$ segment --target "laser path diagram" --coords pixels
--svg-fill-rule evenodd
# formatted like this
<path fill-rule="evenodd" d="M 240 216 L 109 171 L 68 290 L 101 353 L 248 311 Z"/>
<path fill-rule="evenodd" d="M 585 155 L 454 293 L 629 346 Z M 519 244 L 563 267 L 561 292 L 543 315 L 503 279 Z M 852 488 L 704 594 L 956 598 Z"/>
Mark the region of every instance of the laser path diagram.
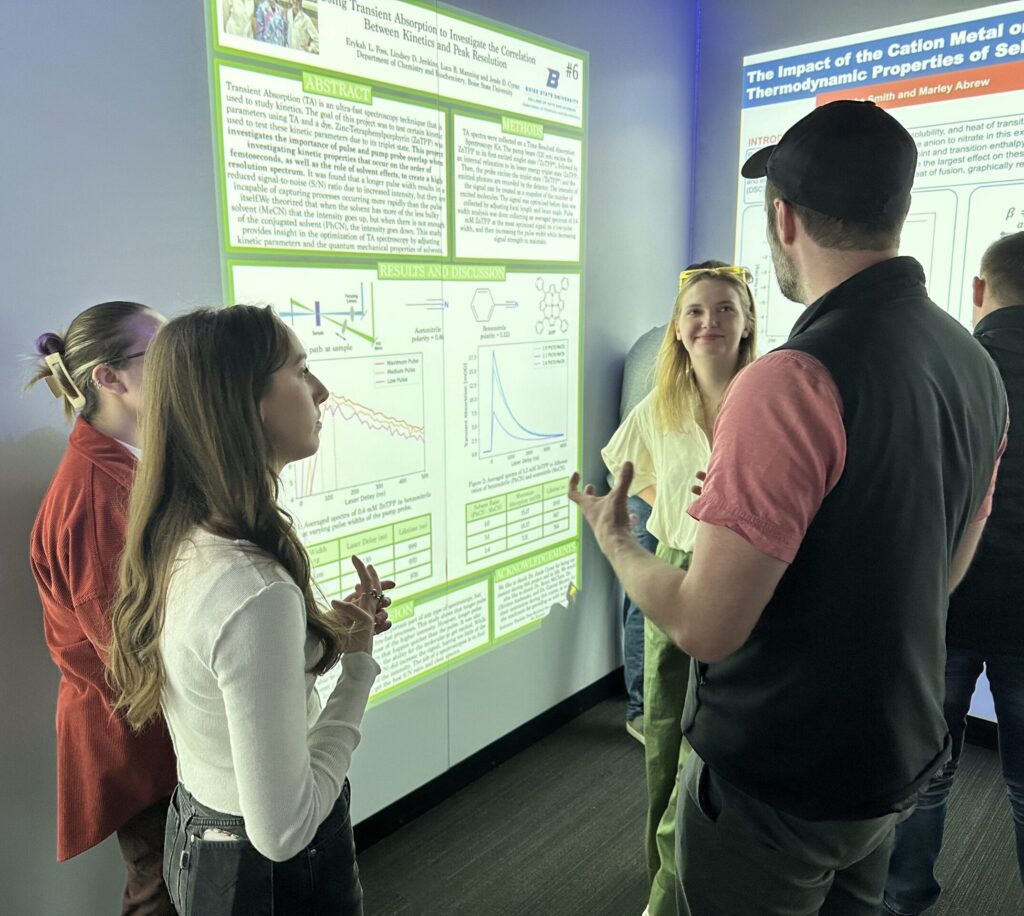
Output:
<path fill-rule="evenodd" d="M 424 366 L 421 352 L 363 357 L 329 358 L 310 361 L 310 367 L 330 391 L 330 396 L 321 406 L 320 448 L 314 456 L 289 466 L 284 479 L 290 498 L 296 500 L 346 490 L 366 484 L 422 473 L 426 468 L 426 433 L 424 423 Z"/>
<path fill-rule="evenodd" d="M 565 440 L 568 420 L 568 340 L 545 340 L 536 342 L 482 346 L 477 350 L 478 457 L 487 458 Z"/>
<path fill-rule="evenodd" d="M 344 304 L 340 307 L 328 305 L 318 299 L 313 299 L 311 303 L 290 297 L 287 310 L 279 311 L 280 317 L 289 321 L 293 327 L 311 323 L 317 329 L 331 332 L 346 340 L 350 335 L 363 340 L 373 346 L 379 345 L 376 330 L 376 315 L 374 283 L 359 283 L 358 292 L 344 292 L 341 297 Z"/>

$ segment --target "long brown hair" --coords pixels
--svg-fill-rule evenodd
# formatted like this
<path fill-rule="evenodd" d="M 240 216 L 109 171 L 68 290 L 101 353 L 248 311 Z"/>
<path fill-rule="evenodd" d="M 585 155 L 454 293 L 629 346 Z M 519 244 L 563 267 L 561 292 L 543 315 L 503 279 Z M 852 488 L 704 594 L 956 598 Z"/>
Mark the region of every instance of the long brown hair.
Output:
<path fill-rule="evenodd" d="M 173 563 L 183 542 L 197 526 L 226 538 L 249 541 L 284 567 L 304 594 L 308 629 L 318 637 L 323 651 L 313 671 L 321 675 L 337 661 L 346 641 L 345 627 L 322 611 L 315 599 L 308 556 L 297 535 L 291 516 L 278 504 L 279 480 L 272 466 L 271 448 L 262 423 L 259 403 L 268 390 L 272 374 L 287 362 L 291 345 L 284 325 L 269 309 L 242 305 L 224 309 L 200 309 L 174 319 L 159 331 L 148 351 L 142 420 L 142 456 L 130 501 L 125 549 L 120 562 L 120 591 L 113 608 L 110 680 L 129 723 L 138 730 L 159 713 L 163 676 L 159 648 L 167 590 Z"/>
<path fill-rule="evenodd" d="M 128 301 L 111 301 L 95 305 L 83 311 L 73 319 L 64 333 L 46 332 L 36 339 L 37 367 L 25 387 L 30 387 L 40 380 L 52 379 L 57 391 L 63 392 L 62 404 L 66 420 L 72 419 L 76 413 L 70 399 L 77 393 L 67 385 L 67 380 L 59 373 L 55 373 L 45 361 L 45 356 L 59 354 L 71 381 L 86 401 L 78 412 L 85 420 L 90 420 L 99 408 L 98 391 L 92 380 L 92 371 L 98 366 L 106 364 L 116 366 L 123 358 L 133 339 L 130 319 L 139 314 L 151 311 L 149 307 L 140 303 Z"/>
<path fill-rule="evenodd" d="M 679 318 L 685 293 L 696 284 L 711 279 L 724 281 L 738 289 L 749 333 L 740 343 L 736 368 L 737 373 L 757 357 L 757 326 L 755 305 L 749 285 L 740 277 L 732 274 L 709 272 L 716 268 L 728 266 L 724 261 L 708 260 L 687 266 L 686 270 L 709 270 L 708 274 L 698 273 L 687 278 L 680 287 L 657 359 L 655 373 L 654 412 L 661 425 L 667 429 L 693 429 L 702 413 L 700 392 L 689 354 L 682 342 L 676 338 L 676 325 Z"/>

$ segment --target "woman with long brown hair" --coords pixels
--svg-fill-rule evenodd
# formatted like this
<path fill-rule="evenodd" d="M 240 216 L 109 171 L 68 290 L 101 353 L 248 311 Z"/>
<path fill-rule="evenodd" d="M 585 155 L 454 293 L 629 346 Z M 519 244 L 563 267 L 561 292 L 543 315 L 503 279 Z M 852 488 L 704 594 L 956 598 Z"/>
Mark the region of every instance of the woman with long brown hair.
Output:
<path fill-rule="evenodd" d="M 686 512 L 697 473 L 709 466 L 715 420 L 726 392 L 736 374 L 756 357 L 756 317 L 748 270 L 710 259 L 687 267 L 680 275 L 680 286 L 657 360 L 654 389 L 629 414 L 601 454 L 610 470 L 616 477 L 628 460 L 635 466 L 629 495 L 641 498 L 653 507 L 647 528 L 658 540 L 656 555 L 686 570 L 690 563 L 698 525 Z M 689 672 L 689 659 L 655 624 L 644 619 L 644 740 L 648 798 L 646 849 L 651 888 L 646 912 L 651 916 L 669 916 L 676 913 L 675 821 L 678 774 L 689 751 L 680 726 Z"/>
<path fill-rule="evenodd" d="M 168 888 L 181 916 L 229 913 L 362 913 L 346 778 L 371 686 L 379 670 L 371 654 L 374 634 L 388 627 L 384 590 L 393 586 L 353 557 L 361 584 L 355 593 L 323 610 L 318 603 L 308 559 L 290 518 L 278 501 L 279 475 L 285 465 L 317 452 L 320 408 L 329 393 L 308 368 L 301 342 L 270 310 L 237 305 L 224 310 L 202 309 L 174 319 L 161 330 L 150 349 L 143 425 L 143 458 L 132 495 L 118 597 L 114 610 L 110 670 L 127 720 L 139 729 L 163 711 L 177 751 L 179 782 L 168 812 L 164 867 Z M 314 679 L 340 661 L 343 674 L 321 711 L 317 709 Z"/>
<path fill-rule="evenodd" d="M 31 532 L 30 561 L 41 599 L 46 643 L 61 674 L 57 699 L 57 860 L 68 860 L 115 833 L 126 865 L 126 883 L 122 898 L 122 914 L 173 914 L 173 909 L 161 876 L 164 813 L 175 782 L 175 760 L 168 732 L 158 717 L 145 732 L 135 733 L 121 716 L 111 714 L 114 698 L 106 682 L 104 664 L 110 633 L 110 611 L 117 587 L 117 562 L 123 547 L 127 501 L 138 454 L 138 422 L 148 344 L 165 319 L 149 307 L 137 302 L 115 301 L 94 305 L 77 315 L 63 333 L 45 332 L 36 341 L 37 369 L 29 384 L 44 381 L 74 423 L 66 452 L 47 491 Z"/>

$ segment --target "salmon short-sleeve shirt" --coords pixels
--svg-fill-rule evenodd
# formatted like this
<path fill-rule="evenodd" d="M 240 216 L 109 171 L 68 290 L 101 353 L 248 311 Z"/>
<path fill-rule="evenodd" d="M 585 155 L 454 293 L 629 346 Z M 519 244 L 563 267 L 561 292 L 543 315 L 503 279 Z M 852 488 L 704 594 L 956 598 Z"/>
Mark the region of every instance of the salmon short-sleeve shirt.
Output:
<path fill-rule="evenodd" d="M 823 501 L 841 477 L 845 465 L 847 445 L 840 394 L 829 371 L 818 359 L 799 350 L 772 351 L 742 371 L 732 384 L 715 425 L 712 454 L 702 495 L 687 510 L 694 519 L 734 531 L 759 551 L 789 564 L 793 561 L 810 524 Z M 997 459 L 988 492 L 974 520 L 979 521 L 989 516 L 998 463 Z"/>

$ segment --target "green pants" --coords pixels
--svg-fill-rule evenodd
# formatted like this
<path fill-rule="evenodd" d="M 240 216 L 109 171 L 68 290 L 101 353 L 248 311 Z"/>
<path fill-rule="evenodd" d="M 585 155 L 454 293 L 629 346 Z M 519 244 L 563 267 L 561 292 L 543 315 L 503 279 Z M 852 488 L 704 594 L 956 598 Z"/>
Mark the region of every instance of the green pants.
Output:
<path fill-rule="evenodd" d="M 648 796 L 646 831 L 646 854 L 651 886 L 648 909 L 651 916 L 676 916 L 676 887 L 675 834 L 679 773 L 690 752 L 689 746 L 682 736 L 680 725 L 687 689 L 690 660 L 654 623 L 644 619 L 644 718 L 645 762 Z M 659 543 L 656 556 L 680 568 L 688 568 L 692 553 L 677 550 Z"/>

